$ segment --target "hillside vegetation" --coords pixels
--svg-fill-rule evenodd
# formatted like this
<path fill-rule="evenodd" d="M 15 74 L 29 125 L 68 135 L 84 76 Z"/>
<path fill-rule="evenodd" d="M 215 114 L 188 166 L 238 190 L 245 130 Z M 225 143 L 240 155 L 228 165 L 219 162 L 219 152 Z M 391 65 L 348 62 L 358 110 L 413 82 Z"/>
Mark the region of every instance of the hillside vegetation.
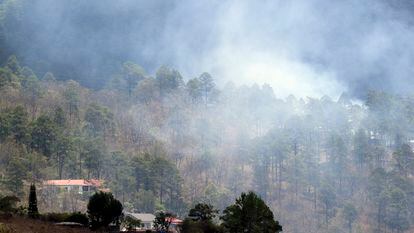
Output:
<path fill-rule="evenodd" d="M 38 204 L 40 213 L 84 211 L 89 197 L 75 192 L 64 192 L 57 194 L 43 192 L 42 181 L 53 179 L 100 179 L 123 205 L 125 211 L 153 213 L 159 210 L 165 210 L 183 218 L 196 203 L 206 203 L 221 211 L 231 204 L 243 192 L 254 191 L 263 199 L 283 227 L 283 233 L 319 233 L 414 232 L 414 96 L 375 90 L 364 92 L 358 100 L 344 93 L 337 99 L 328 96 L 303 98 L 292 95 L 280 98 L 276 88 L 266 84 L 239 85 L 230 82 L 224 85 L 218 85 L 219 78 L 202 71 L 197 77 L 186 77 L 173 67 L 161 66 L 154 72 L 149 72 L 127 56 L 116 53 L 117 47 L 111 48 L 97 67 L 83 56 L 86 50 L 74 55 L 64 46 L 47 53 L 42 53 L 44 45 L 32 50 L 21 41 L 29 41 L 31 31 L 22 25 L 22 19 L 41 26 L 45 22 L 29 21 L 32 4 L 17 0 L 0 1 L 0 196 L 15 195 L 22 200 L 21 205 L 26 205 L 30 183 L 34 183 L 38 189 Z M 21 232 L 30 232 L 27 227 L 39 228 L 35 223 L 25 219 L 12 219 L 11 225 Z M 35 42 L 42 41 L 42 36 L 37 36 Z M 130 48 L 120 46 L 124 52 Z M 46 228 L 55 226 L 38 225 Z"/>
<path fill-rule="evenodd" d="M 409 230 L 413 214 L 413 178 L 414 158 L 411 146 L 413 124 L 412 113 L 414 104 L 412 98 L 395 96 L 380 92 L 369 92 L 364 104 L 353 104 L 344 93 L 337 102 L 328 97 L 301 99 L 291 96 L 285 100 L 276 98 L 269 86 L 236 87 L 230 84 L 221 89 L 217 88 L 212 77 L 206 73 L 185 82 L 178 71 L 162 66 L 152 78 L 137 65 L 127 61 L 106 88 L 99 90 L 88 89 L 73 81 L 59 81 L 50 72 L 39 78 L 27 67 L 22 67 L 13 55 L 1 69 L 0 124 L 2 187 L 2 194 L 16 194 L 25 199 L 25 184 L 51 179 L 68 179 L 91 178 L 104 179 L 106 184 L 127 209 L 145 212 L 166 209 L 183 216 L 192 204 L 203 201 L 223 210 L 242 191 L 255 190 L 271 205 L 287 232 L 299 232 L 303 229 L 325 230 L 331 233 L 333 228 L 380 229 Z M 43 196 L 39 203 L 42 211 L 53 211 L 47 201 L 53 197 Z M 67 205 L 66 212 L 75 207 Z"/>

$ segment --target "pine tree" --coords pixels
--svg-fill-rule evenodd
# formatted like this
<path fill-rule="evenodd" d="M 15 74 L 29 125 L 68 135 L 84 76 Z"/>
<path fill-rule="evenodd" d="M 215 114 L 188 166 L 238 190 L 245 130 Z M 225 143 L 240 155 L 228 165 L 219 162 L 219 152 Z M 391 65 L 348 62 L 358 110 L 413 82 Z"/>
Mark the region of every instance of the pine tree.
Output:
<path fill-rule="evenodd" d="M 28 213 L 29 217 L 34 218 L 35 218 L 39 215 L 38 210 L 37 203 L 36 188 L 34 184 L 31 184 L 30 189 L 29 200 Z"/>

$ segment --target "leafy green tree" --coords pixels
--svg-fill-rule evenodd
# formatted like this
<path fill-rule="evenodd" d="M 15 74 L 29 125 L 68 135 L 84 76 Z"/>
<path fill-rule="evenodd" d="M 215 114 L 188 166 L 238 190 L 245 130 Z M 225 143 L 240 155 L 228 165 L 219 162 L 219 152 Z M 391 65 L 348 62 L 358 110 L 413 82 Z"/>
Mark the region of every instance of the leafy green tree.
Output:
<path fill-rule="evenodd" d="M 220 232 L 219 226 L 215 225 L 212 220 L 215 218 L 219 211 L 217 210 L 211 205 L 203 203 L 197 203 L 194 208 L 190 209 L 187 220 L 185 219 L 183 224 L 182 229 L 184 233 L 197 232 L 203 233 L 206 232 L 213 233 Z"/>
<path fill-rule="evenodd" d="M 0 112 L 0 143 L 4 141 L 10 134 L 10 127 L 11 129 L 9 113 L 6 111 L 2 112 Z"/>
<path fill-rule="evenodd" d="M 139 82 L 139 83 L 135 89 L 135 96 L 137 99 L 139 101 L 146 104 L 149 104 L 150 102 L 158 99 L 160 94 L 159 91 L 160 91 L 158 85 L 157 87 L 157 82 L 154 78 L 150 77 L 146 78 Z"/>
<path fill-rule="evenodd" d="M 28 216 L 32 218 L 37 218 L 39 215 L 37 204 L 37 201 L 36 188 L 34 184 L 31 184 L 30 189 L 29 197 L 28 210 Z"/>
<path fill-rule="evenodd" d="M 91 135 L 95 137 L 99 136 L 103 136 L 105 137 L 108 132 L 111 132 L 114 126 L 113 115 L 111 111 L 107 108 L 99 105 L 97 104 L 91 104 L 86 111 L 85 116 L 85 120 L 87 124 L 86 127 L 88 131 Z"/>
<path fill-rule="evenodd" d="M 27 169 L 26 164 L 22 157 L 19 157 L 22 155 L 13 155 L 7 166 L 6 171 L 5 178 L 3 182 L 7 190 L 11 191 L 14 195 L 16 195 L 20 198 L 23 194 L 23 182 L 27 177 Z"/>
<path fill-rule="evenodd" d="M 140 66 L 131 62 L 126 62 L 123 64 L 122 71 L 122 76 L 125 81 L 126 89 L 129 97 L 131 97 L 133 91 L 139 82 L 145 78 L 145 73 L 144 69 Z"/>
<path fill-rule="evenodd" d="M 81 89 L 80 85 L 76 81 L 70 80 L 67 83 L 63 92 L 63 96 L 65 100 L 65 103 L 67 107 L 67 111 L 69 114 L 69 122 L 72 123 L 76 119 L 78 119 L 79 115 L 80 99 Z"/>
<path fill-rule="evenodd" d="M 42 79 L 42 81 L 49 83 L 57 82 L 56 81 L 56 79 L 54 75 L 52 75 L 54 74 L 50 72 L 46 72 Z"/>
<path fill-rule="evenodd" d="M 127 215 L 122 220 L 122 225 L 129 231 L 133 231 L 137 228 L 141 226 L 141 220 L 137 219 Z"/>
<path fill-rule="evenodd" d="M 21 106 L 16 106 L 12 111 L 9 117 L 10 117 L 10 130 L 11 136 L 17 141 L 15 142 L 23 143 L 27 143 L 28 139 L 28 114 L 26 110 Z"/>
<path fill-rule="evenodd" d="M 172 222 L 172 220 L 175 216 L 171 213 L 169 212 L 165 212 L 161 211 L 156 213 L 154 222 L 154 226 L 157 231 L 158 232 L 163 233 L 168 232 L 170 226 Z"/>
<path fill-rule="evenodd" d="M 0 89 L 7 87 L 17 88 L 20 86 L 20 82 L 18 76 L 12 72 L 8 69 L 2 68 L 0 68 Z"/>
<path fill-rule="evenodd" d="M 31 141 L 31 147 L 37 150 L 46 156 L 51 157 L 54 152 L 57 139 L 57 129 L 55 124 L 51 118 L 45 115 L 42 115 L 36 119 L 36 121 L 32 124 L 31 135 L 32 140 Z"/>
<path fill-rule="evenodd" d="M 0 211 L 3 212 L 7 213 L 14 212 L 16 209 L 16 204 L 21 201 L 20 200 L 18 197 L 14 196 L 9 196 L 1 197 L 0 195 Z"/>
<path fill-rule="evenodd" d="M 81 153 L 81 157 L 82 157 L 84 161 L 84 165 L 87 170 L 87 176 L 88 180 L 92 176 L 96 178 L 100 178 L 107 152 L 106 147 L 104 143 L 101 139 L 97 138 L 98 139 L 87 140 L 84 145 Z"/>
<path fill-rule="evenodd" d="M 262 233 L 276 233 L 282 231 L 282 227 L 279 222 L 274 220 L 274 217 L 272 212 L 262 199 L 252 192 L 246 193 L 242 193 L 240 197 L 236 199 L 236 203 L 226 208 L 223 212 L 223 217 L 221 215 L 222 225 L 227 232 L 239 232 Z"/>
<path fill-rule="evenodd" d="M 220 226 L 219 226 L 215 224 L 211 221 L 195 221 L 189 218 L 186 218 L 183 222 L 182 229 L 182 233 L 221 233 L 223 232 Z"/>
<path fill-rule="evenodd" d="M 102 192 L 98 192 L 93 195 L 90 198 L 87 206 L 87 210 L 88 216 L 91 222 L 92 229 L 107 228 L 109 224 L 114 223 L 118 225 L 120 224 L 120 219 L 122 214 L 123 208 L 122 204 L 116 199 L 115 199 L 111 193 Z"/>
<path fill-rule="evenodd" d="M 204 73 L 201 74 L 199 78 L 200 82 L 200 87 L 203 97 L 205 105 L 206 104 L 211 100 L 210 96 L 213 91 L 214 87 L 215 89 L 215 84 L 213 79 L 209 73 L 204 72 Z"/>
<path fill-rule="evenodd" d="M 73 140 L 71 136 L 65 135 L 60 134 L 56 139 L 55 148 L 56 160 L 57 164 L 57 168 L 59 179 L 62 179 L 63 175 L 63 171 L 66 161 L 67 161 L 70 154 L 74 149 Z"/>
<path fill-rule="evenodd" d="M 156 209 L 156 198 L 151 190 L 146 190 L 142 189 L 135 193 L 134 197 L 133 201 L 134 199 L 133 205 L 136 210 L 140 212 L 147 213 L 154 213 Z"/>
<path fill-rule="evenodd" d="M 213 206 L 209 204 L 203 203 L 197 203 L 194 208 L 190 209 L 188 216 L 193 219 L 201 221 L 210 221 L 214 218 L 215 218 L 219 211 L 213 208 Z"/>
<path fill-rule="evenodd" d="M 201 98 L 203 93 L 202 94 L 201 84 L 200 80 L 198 78 L 194 78 L 192 79 L 191 79 L 187 82 L 186 87 L 187 92 L 191 99 L 193 103 L 198 103 L 199 99 Z"/>
<path fill-rule="evenodd" d="M 157 70 L 156 75 L 156 79 L 158 86 L 160 90 L 160 94 L 162 95 L 165 93 L 169 93 L 174 90 L 178 89 L 179 87 L 183 85 L 183 80 L 181 74 L 177 71 L 173 69 L 171 69 L 165 66 L 162 66 Z"/>
<path fill-rule="evenodd" d="M 62 129 L 65 129 L 67 121 L 66 113 L 64 111 L 62 107 L 58 106 L 54 111 L 53 120 L 56 125 Z"/>
<path fill-rule="evenodd" d="M 18 60 L 16 56 L 15 55 L 11 55 L 8 59 L 5 67 L 15 74 L 18 75 L 20 75 L 21 68 Z"/>

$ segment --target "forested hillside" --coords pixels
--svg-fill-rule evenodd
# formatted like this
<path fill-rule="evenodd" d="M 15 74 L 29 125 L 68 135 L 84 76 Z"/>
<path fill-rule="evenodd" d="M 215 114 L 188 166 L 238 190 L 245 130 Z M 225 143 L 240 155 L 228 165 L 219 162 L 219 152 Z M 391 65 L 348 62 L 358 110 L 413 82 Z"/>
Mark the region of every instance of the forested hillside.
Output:
<path fill-rule="evenodd" d="M 46 59 L 51 54 L 41 54 L 40 48 L 25 58 L 25 48 L 19 46 L 19 40 L 27 40 L 31 32 L 17 30 L 28 13 L 21 9 L 31 9 L 29 4 L 19 5 L 22 1 L 2 1 L 0 5 L 1 38 L 0 46 L 0 196 L 15 194 L 23 200 L 27 200 L 30 183 L 36 183 L 41 190 L 42 181 L 52 179 L 102 179 L 117 199 L 121 201 L 126 211 L 153 213 L 158 210 L 169 210 L 183 218 L 196 203 L 204 202 L 222 210 L 243 192 L 252 190 L 259 194 L 271 208 L 284 231 L 289 233 L 396 232 L 414 232 L 414 96 L 376 90 L 366 91 L 357 98 L 344 93 L 337 99 L 328 97 L 277 97 L 277 87 L 265 84 L 241 85 L 237 83 L 218 84 L 219 78 L 201 70 L 199 77 L 185 77 L 173 67 L 161 66 L 154 72 L 148 71 L 127 56 L 108 54 L 109 58 L 98 65 L 110 64 L 110 68 L 93 65 L 81 60 L 71 61 L 72 67 L 64 59 L 76 59 L 69 49 L 61 50 L 65 58 L 54 63 Z M 39 211 L 48 212 L 57 211 L 51 204 L 51 196 L 39 195 Z M 63 211 L 72 211 L 70 206 L 62 206 Z M 35 63 L 37 51 L 42 59 Z"/>
<path fill-rule="evenodd" d="M 364 104 L 353 104 L 344 93 L 338 101 L 328 97 L 300 99 L 291 96 L 286 99 L 276 99 L 270 86 L 237 86 L 229 84 L 218 90 L 211 75 L 206 73 L 185 82 L 178 71 L 165 67 L 160 67 L 153 78 L 139 66 L 130 62 L 124 63 L 107 87 L 100 90 L 87 89 L 74 81 L 59 81 L 50 72 L 39 78 L 27 67 L 22 67 L 13 55 L 1 69 L 1 108 L 0 121 L 2 194 L 14 193 L 24 198 L 27 184 L 48 179 L 63 179 L 96 178 L 105 180 L 107 185 L 124 204 L 126 209 L 153 212 L 158 209 L 167 209 L 183 215 L 192 204 L 203 201 L 223 209 L 242 191 L 255 190 L 270 204 L 287 232 L 326 231 L 354 228 L 361 232 L 374 229 L 406 231 L 411 227 L 414 211 L 413 186 L 414 156 L 411 146 L 412 140 L 414 102 L 412 98 L 395 96 L 380 92 L 368 92 Z"/>

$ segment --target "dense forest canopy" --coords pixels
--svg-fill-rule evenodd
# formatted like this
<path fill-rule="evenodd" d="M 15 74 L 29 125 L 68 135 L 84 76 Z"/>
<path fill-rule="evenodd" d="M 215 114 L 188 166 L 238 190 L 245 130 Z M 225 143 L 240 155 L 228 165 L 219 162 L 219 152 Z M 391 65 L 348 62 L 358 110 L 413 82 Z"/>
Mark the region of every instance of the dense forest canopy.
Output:
<path fill-rule="evenodd" d="M 113 11 L 108 11 L 104 4 L 114 4 L 108 1 L 33 1 L 5 0 L 0 3 L 1 38 L 0 59 L 0 196 L 13 194 L 26 199 L 30 182 L 42 185 L 42 181 L 51 179 L 102 179 L 127 211 L 153 213 L 159 209 L 173 212 L 182 217 L 197 203 L 205 203 L 223 211 L 243 192 L 255 191 L 273 211 L 274 216 L 283 225 L 283 232 L 412 232 L 414 228 L 414 97 L 407 91 L 414 84 L 407 78 L 409 71 L 399 71 L 391 75 L 390 66 L 381 66 L 384 76 L 373 77 L 369 66 L 377 63 L 360 63 L 367 67 L 357 67 L 365 78 L 351 76 L 348 85 L 351 90 L 338 95 L 339 98 L 322 95 L 321 97 L 303 97 L 303 93 L 279 97 L 277 85 L 222 82 L 221 76 L 199 70 L 197 75 L 185 76 L 171 61 L 176 59 L 161 52 L 156 61 L 148 54 L 160 44 L 157 36 L 164 28 L 146 27 L 138 41 L 145 41 L 132 49 L 128 46 L 135 41 L 128 24 L 121 26 L 133 16 L 143 20 L 150 19 L 155 25 L 169 24 L 178 9 L 185 12 L 177 3 L 162 3 L 132 4 L 130 1 L 119 1 L 134 8 L 124 13 L 125 7 L 114 8 Z M 50 201 L 50 194 L 40 191 L 38 195 L 39 211 L 70 211 L 76 207 L 70 196 L 64 198 L 68 204 L 58 206 Z M 404 68 L 409 57 L 404 53 L 396 68 Z M 404 1 L 393 1 L 393 11 L 400 11 Z M 65 17 L 59 24 L 49 23 L 46 18 Z M 387 89 L 389 82 L 393 82 L 394 75 L 402 75 Z M 163 17 L 163 14 L 174 8 L 173 15 Z M 142 49 L 142 60 L 137 58 L 136 51 Z M 405 86 L 399 94 L 394 87 Z M 211 44 L 200 44 L 202 51 Z M 412 46 L 405 47 L 408 54 L 413 49 Z M 347 70 L 346 74 L 351 74 L 357 70 Z M 77 40 L 88 38 L 83 44 Z M 168 49 L 161 46 L 156 51 Z"/>

